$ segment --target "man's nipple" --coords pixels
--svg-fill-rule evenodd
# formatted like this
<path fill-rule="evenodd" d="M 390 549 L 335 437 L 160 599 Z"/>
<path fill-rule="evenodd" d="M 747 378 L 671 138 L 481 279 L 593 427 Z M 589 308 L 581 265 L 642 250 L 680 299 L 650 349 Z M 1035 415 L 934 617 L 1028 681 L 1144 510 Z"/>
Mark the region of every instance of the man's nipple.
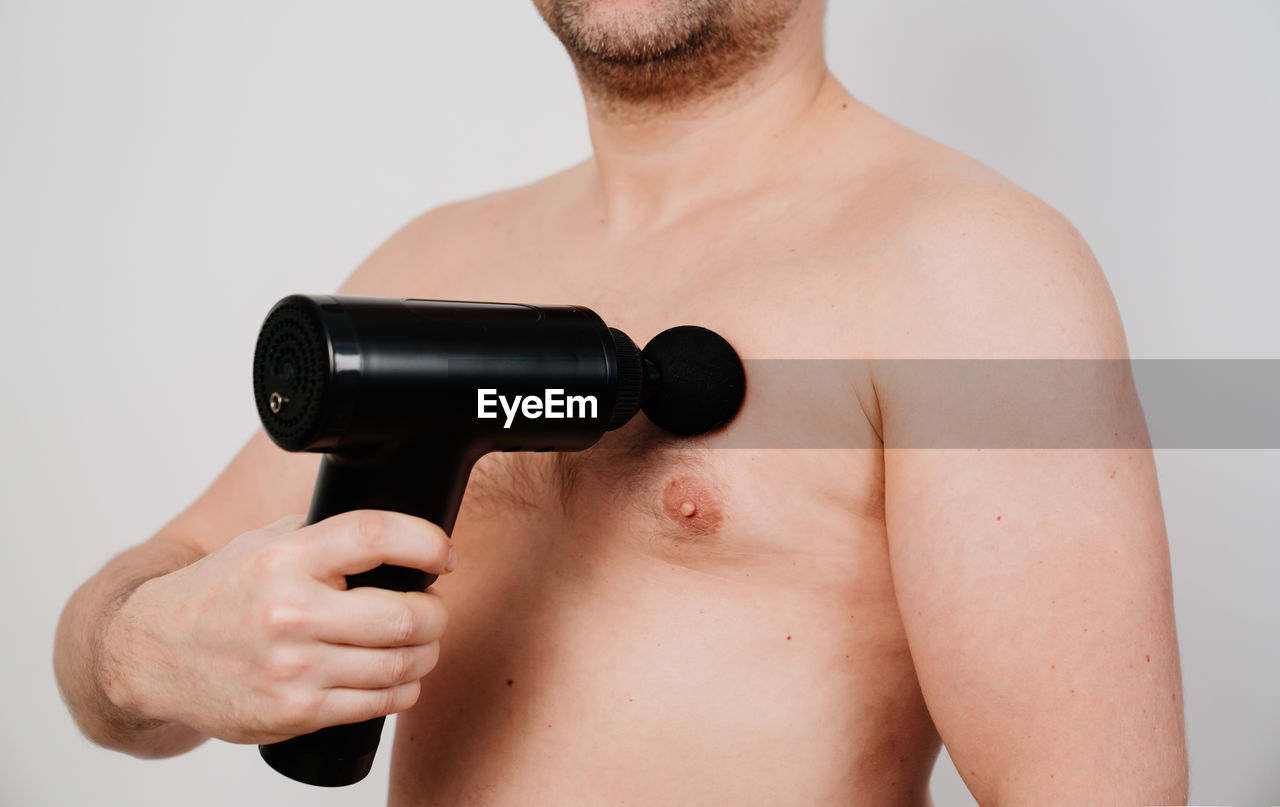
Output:
<path fill-rule="evenodd" d="M 665 486 L 662 497 L 662 508 L 667 517 L 683 528 L 694 533 L 710 533 L 718 528 L 722 520 L 720 501 L 719 496 L 711 486 L 696 477 L 686 476 L 679 476 L 670 480 Z"/>

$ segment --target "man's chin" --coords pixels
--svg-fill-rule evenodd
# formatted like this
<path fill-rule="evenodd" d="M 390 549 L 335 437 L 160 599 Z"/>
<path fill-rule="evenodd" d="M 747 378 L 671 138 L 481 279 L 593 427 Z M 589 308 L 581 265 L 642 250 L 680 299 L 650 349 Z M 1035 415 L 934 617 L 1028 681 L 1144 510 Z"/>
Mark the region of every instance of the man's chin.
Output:
<path fill-rule="evenodd" d="M 535 0 L 537 7 L 573 58 L 585 90 L 593 99 L 612 105 L 668 109 L 688 104 L 732 86 L 761 65 L 775 49 L 783 31 L 802 0 Z"/>
<path fill-rule="evenodd" d="M 703 0 L 541 0 L 539 6 L 549 23 L 571 52 L 587 53 L 600 58 L 623 61 L 641 61 L 654 58 L 678 48 L 708 23 L 707 14 L 714 14 L 713 4 Z"/>

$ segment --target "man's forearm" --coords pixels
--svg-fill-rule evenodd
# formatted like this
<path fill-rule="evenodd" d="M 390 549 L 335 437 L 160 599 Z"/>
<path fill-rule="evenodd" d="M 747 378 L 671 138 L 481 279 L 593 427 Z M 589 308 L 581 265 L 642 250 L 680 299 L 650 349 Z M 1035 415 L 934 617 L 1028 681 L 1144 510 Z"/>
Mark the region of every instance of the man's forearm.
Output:
<path fill-rule="evenodd" d="M 55 671 L 63 697 L 82 732 L 97 744 L 141 757 L 164 757 L 183 753 L 201 743 L 205 737 L 187 726 L 153 719 L 118 706 L 107 694 L 108 659 L 104 658 L 104 640 L 121 607 L 139 586 L 151 579 L 188 565 L 202 557 L 197 549 L 177 541 L 155 538 L 118 556 L 76 591 L 65 608 L 58 626 L 54 657 Z M 128 648 L 112 647 L 114 653 L 127 652 Z"/>

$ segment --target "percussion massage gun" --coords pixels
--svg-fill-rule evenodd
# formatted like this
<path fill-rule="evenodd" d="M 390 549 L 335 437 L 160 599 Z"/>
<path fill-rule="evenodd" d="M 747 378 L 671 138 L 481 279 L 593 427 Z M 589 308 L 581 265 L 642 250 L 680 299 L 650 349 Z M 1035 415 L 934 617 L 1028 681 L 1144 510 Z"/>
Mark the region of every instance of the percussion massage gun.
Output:
<path fill-rule="evenodd" d="M 682 326 L 662 332 L 640 351 L 629 337 L 586 308 L 294 294 L 276 304 L 265 319 L 256 346 L 253 375 L 256 405 L 267 434 L 286 451 L 324 452 L 306 523 L 356 509 L 392 510 L 422 517 L 451 534 L 472 466 L 479 457 L 491 451 L 575 451 L 587 448 L 643 410 L 654 424 L 676 435 L 698 435 L 727 423 L 738 412 L 745 390 L 744 370 L 736 352 L 722 337 L 701 327 Z M 338 726 L 259 748 L 270 767 L 297 781 L 320 786 L 342 786 L 361 781 L 371 769 L 385 718 Z M 385 565 L 347 578 L 348 587 L 375 586 L 399 591 L 426 590 L 436 576 L 415 569 Z"/>

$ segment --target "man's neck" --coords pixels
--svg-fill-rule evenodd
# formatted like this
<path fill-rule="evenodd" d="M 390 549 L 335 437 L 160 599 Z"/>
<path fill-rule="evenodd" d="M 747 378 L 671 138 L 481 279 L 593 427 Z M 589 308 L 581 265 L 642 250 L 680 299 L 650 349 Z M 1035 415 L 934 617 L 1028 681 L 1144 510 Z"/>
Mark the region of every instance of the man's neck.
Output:
<path fill-rule="evenodd" d="M 680 109 L 661 111 L 622 108 L 588 98 L 588 119 L 595 155 L 591 165 L 591 192 L 597 196 L 605 226 L 611 234 L 621 236 L 658 229 L 691 211 L 717 200 L 750 191 L 769 181 L 811 134 L 805 125 L 821 95 L 837 86 L 827 69 L 820 44 L 821 20 L 799 19 L 769 61 L 722 95 Z"/>

